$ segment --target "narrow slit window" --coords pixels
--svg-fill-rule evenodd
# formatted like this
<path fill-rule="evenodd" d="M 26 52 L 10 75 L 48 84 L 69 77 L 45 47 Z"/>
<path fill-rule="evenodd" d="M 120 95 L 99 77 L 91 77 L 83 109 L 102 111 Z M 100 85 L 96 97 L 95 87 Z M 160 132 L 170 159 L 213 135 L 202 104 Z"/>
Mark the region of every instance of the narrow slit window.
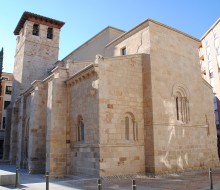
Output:
<path fill-rule="evenodd" d="M 176 97 L 176 108 L 177 116 L 177 120 L 179 120 L 179 110 L 178 101 L 178 97 Z"/>
<path fill-rule="evenodd" d="M 84 141 L 84 124 L 82 120 L 80 124 L 81 132 L 81 141 Z"/>
<path fill-rule="evenodd" d="M 125 47 L 121 49 L 121 55 L 126 55 L 126 47 Z"/>
<path fill-rule="evenodd" d="M 125 117 L 125 139 L 128 140 L 129 140 L 129 117 Z"/>
<path fill-rule="evenodd" d="M 48 28 L 47 31 L 47 38 L 49 39 L 53 39 L 53 28 Z"/>
<path fill-rule="evenodd" d="M 36 36 L 39 36 L 39 24 L 35 24 L 34 23 L 33 28 L 32 34 Z"/>
<path fill-rule="evenodd" d="M 84 129 L 84 123 L 82 117 L 79 117 L 79 121 L 77 129 L 77 138 L 79 142 L 83 142 L 85 138 Z"/>

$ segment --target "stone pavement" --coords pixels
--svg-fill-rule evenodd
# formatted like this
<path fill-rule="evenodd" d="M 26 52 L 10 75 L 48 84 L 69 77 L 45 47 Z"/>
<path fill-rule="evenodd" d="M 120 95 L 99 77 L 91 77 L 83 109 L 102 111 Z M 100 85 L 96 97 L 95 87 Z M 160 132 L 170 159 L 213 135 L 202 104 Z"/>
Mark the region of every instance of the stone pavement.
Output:
<path fill-rule="evenodd" d="M 163 175 L 154 177 L 140 175 L 135 177 L 136 182 L 137 186 L 136 190 L 209 190 L 210 186 L 208 170 L 204 170 L 202 171 L 191 171 L 179 173 Z M 86 176 L 71 176 L 69 177 L 53 179 L 50 179 L 49 189 L 52 190 L 97 190 L 97 178 L 93 178 Z M 20 170 L 20 186 L 16 189 L 28 190 L 45 190 L 46 188 L 45 180 L 44 175 L 37 174 L 28 174 L 26 170 Z M 132 176 L 120 176 L 118 177 L 107 177 L 102 179 L 102 190 L 128 190 L 132 189 Z M 220 168 L 213 168 L 213 185 L 215 190 L 220 190 Z M 15 166 L 4 165 L 0 165 L 1 170 L 11 171 L 15 171 Z M 13 186 L 4 187 L 0 186 L 0 190 L 6 190 L 15 189 Z"/>

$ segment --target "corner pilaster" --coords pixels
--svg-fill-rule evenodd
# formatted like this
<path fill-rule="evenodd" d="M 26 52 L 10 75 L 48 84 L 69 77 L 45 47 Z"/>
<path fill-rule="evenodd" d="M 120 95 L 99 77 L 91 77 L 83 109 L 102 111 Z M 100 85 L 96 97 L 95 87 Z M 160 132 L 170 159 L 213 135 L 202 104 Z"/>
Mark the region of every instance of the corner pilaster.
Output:
<path fill-rule="evenodd" d="M 53 76 L 48 82 L 47 110 L 47 120 L 46 143 L 46 171 L 50 172 L 50 176 L 54 177 L 63 176 L 67 175 L 67 143 L 69 143 L 67 140 L 67 88 L 64 81 L 68 78 L 68 73 L 66 68 L 56 68 L 51 72 L 53 72 Z"/>

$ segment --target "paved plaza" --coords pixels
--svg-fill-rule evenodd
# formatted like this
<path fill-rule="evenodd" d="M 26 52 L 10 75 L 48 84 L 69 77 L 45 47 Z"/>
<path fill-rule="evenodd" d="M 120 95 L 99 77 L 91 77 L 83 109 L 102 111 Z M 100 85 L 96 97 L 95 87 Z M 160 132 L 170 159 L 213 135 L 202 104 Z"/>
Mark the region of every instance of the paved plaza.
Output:
<path fill-rule="evenodd" d="M 153 177 L 147 176 L 137 175 L 136 177 L 132 176 L 123 176 L 103 178 L 102 181 L 102 190 L 128 190 L 132 189 L 132 179 L 136 180 L 137 187 L 136 190 L 206 190 L 210 189 L 209 175 L 207 169 L 202 171 L 191 171 L 180 173 L 170 174 Z M 71 177 L 62 178 L 50 179 L 49 188 L 51 190 L 97 190 L 97 178 L 94 178 L 86 176 L 69 176 Z M 45 178 L 44 175 L 37 174 L 29 174 L 26 170 L 20 169 L 20 184 L 17 189 L 28 190 L 45 190 L 46 188 Z M 213 172 L 213 189 L 220 190 L 220 168 L 214 168 L 212 174 Z M 0 170 L 11 171 L 11 172 L 15 171 L 15 166 L 4 165 L 0 165 Z M 10 186 L 4 187 L 0 186 L 0 190 L 16 189 L 14 186 Z"/>

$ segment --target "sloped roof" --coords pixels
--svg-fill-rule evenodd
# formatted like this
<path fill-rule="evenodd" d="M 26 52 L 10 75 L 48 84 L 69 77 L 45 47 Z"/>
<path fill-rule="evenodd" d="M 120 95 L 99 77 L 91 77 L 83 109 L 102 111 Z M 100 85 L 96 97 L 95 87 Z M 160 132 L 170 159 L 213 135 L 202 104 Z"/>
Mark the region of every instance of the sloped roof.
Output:
<path fill-rule="evenodd" d="M 94 36 L 85 42 L 77 48 L 75 49 L 70 53 L 62 59 L 62 61 L 64 60 L 73 53 L 77 51 L 81 48 L 83 47 L 94 40 L 99 36 L 102 35 L 102 34 L 110 29 L 116 30 L 116 31 L 120 32 L 125 33 L 125 31 L 111 26 L 108 26 L 102 30 Z"/>
<path fill-rule="evenodd" d="M 21 17 L 14 31 L 15 36 L 16 35 L 19 35 L 19 33 L 24 24 L 26 20 L 29 20 L 40 24 L 44 24 L 55 28 L 59 28 L 60 29 L 65 23 L 61 21 L 56 20 L 51 18 L 42 16 L 40 15 L 25 11 Z"/>
<path fill-rule="evenodd" d="M 143 28 L 144 27 L 148 26 L 148 23 L 151 22 L 152 22 L 163 27 L 167 28 L 183 35 L 194 40 L 199 41 L 200 41 L 200 40 L 188 34 L 176 29 L 164 24 L 149 18 L 145 20 L 130 30 L 120 36 L 105 46 L 106 47 L 108 47 L 112 45 L 112 44 L 116 44 L 119 43 L 125 39 L 123 38 L 127 38 L 127 36 L 131 36 L 132 35 Z"/>

